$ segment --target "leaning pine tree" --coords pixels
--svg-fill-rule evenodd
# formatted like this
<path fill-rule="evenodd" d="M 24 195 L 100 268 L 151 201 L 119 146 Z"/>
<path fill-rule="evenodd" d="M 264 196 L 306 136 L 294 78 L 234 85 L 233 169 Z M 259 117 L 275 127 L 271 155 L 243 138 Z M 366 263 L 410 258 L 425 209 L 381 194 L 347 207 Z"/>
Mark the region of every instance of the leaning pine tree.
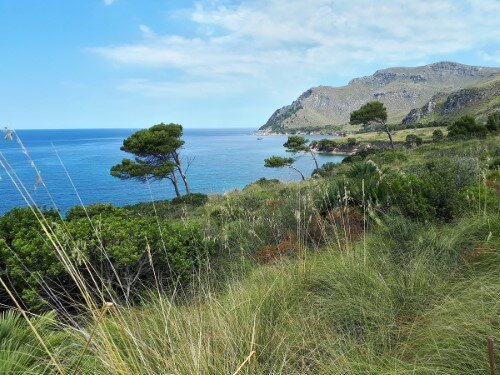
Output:
<path fill-rule="evenodd" d="M 135 155 L 134 160 L 128 159 L 123 159 L 121 163 L 112 167 L 110 172 L 112 176 L 122 179 L 134 179 L 144 182 L 151 180 L 158 180 L 167 179 L 171 182 L 178 197 L 181 196 L 179 185 L 179 176 L 185 187 L 186 194 L 191 193 L 185 171 L 182 167 L 179 151 L 185 142 L 181 139 L 183 132 L 182 126 L 177 124 L 166 124 L 162 123 L 153 126 L 148 129 L 140 130 L 124 140 L 121 150 Z"/>
<path fill-rule="evenodd" d="M 381 125 L 388 136 L 391 144 L 391 148 L 394 148 L 394 145 L 391 131 L 387 122 L 387 111 L 385 107 L 382 102 L 376 101 L 372 101 L 367 103 L 362 106 L 357 110 L 353 111 L 350 115 L 350 124 L 355 125 L 362 125 L 364 128 L 373 123 Z"/>

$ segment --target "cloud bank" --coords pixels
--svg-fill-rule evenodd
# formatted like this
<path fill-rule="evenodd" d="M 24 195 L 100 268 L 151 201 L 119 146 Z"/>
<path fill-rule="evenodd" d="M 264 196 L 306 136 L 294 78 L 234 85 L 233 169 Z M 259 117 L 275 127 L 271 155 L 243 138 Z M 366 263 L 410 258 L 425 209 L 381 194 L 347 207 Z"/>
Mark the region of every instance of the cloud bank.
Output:
<path fill-rule="evenodd" d="M 193 7 L 180 13 L 192 27 L 194 36 L 155 33 L 148 25 L 140 25 L 142 39 L 117 45 L 94 47 L 92 51 L 115 64 L 148 70 L 167 68 L 176 72 L 169 81 L 157 82 L 135 77 L 120 85 L 122 89 L 168 95 L 174 89 L 187 94 L 198 86 L 204 92 L 217 92 L 260 87 L 271 88 L 281 84 L 286 90 L 291 86 L 315 82 L 323 77 L 351 77 L 371 65 L 384 66 L 411 65 L 430 62 L 442 56 L 464 53 L 474 54 L 485 64 L 498 61 L 500 2 L 496 0 L 466 0 L 392 1 L 266 0 L 236 2 L 215 1 L 199 2 Z"/>

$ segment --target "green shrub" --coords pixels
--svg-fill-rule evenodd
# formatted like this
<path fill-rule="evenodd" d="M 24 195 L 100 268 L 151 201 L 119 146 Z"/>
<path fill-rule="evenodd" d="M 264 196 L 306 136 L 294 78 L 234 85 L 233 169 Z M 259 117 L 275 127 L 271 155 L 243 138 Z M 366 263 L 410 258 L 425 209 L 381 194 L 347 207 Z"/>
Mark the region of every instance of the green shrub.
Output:
<path fill-rule="evenodd" d="M 143 286 L 155 283 L 154 275 L 161 275 L 161 282 L 165 285 L 187 282 L 192 274 L 214 247 L 213 243 L 205 240 L 198 225 L 192 223 L 174 222 L 159 222 L 153 217 L 137 217 L 127 210 L 116 208 L 110 211 L 106 207 L 104 216 L 101 211 L 90 219 L 77 217 L 74 210 L 68 222 L 49 216 L 48 226 L 53 233 L 49 236 L 41 230 L 40 224 L 31 219 L 32 213 L 28 210 L 15 209 L 0 219 L 1 236 L 0 243 L 1 269 L 11 286 L 31 309 L 38 310 L 65 305 L 71 305 L 82 298 L 74 279 L 63 264 L 61 257 L 67 258 L 92 289 L 107 288 L 105 293 L 116 293 L 119 297 L 132 298 Z M 1 303 L 11 303 L 7 299 Z M 93 280 L 99 280 L 96 286 Z"/>
<path fill-rule="evenodd" d="M 488 131 L 492 133 L 497 132 L 500 128 L 500 115 L 499 111 L 494 113 L 490 114 L 487 119 L 486 127 Z"/>
<path fill-rule="evenodd" d="M 347 145 L 350 146 L 354 146 L 358 143 L 357 142 L 356 138 L 347 138 Z"/>
<path fill-rule="evenodd" d="M 433 132 L 432 136 L 433 142 L 439 142 L 444 139 L 444 133 L 439 129 L 435 129 Z"/>
<path fill-rule="evenodd" d="M 321 168 L 316 169 L 312 172 L 312 176 L 319 176 L 325 178 L 335 176 L 336 172 L 337 167 L 338 169 L 338 164 L 333 162 L 328 162 L 324 164 L 320 167 Z"/>
<path fill-rule="evenodd" d="M 251 187 L 257 185 L 257 186 L 266 187 L 280 184 L 281 182 L 277 179 L 268 179 L 264 177 L 261 178 L 251 183 L 243 188 L 243 190 L 249 189 Z"/>
<path fill-rule="evenodd" d="M 420 146 L 423 142 L 422 138 L 414 134 L 409 134 L 406 136 L 405 143 L 407 147 L 409 147 Z"/>
<path fill-rule="evenodd" d="M 69 221 L 83 218 L 101 216 L 106 216 L 118 212 L 120 209 L 110 204 L 95 204 L 88 206 L 83 207 L 81 206 L 74 206 L 67 212 L 66 217 Z"/>
<path fill-rule="evenodd" d="M 398 175 L 392 177 L 389 183 L 390 198 L 392 207 L 402 214 L 413 219 L 426 221 L 434 219 L 436 215 L 436 209 L 429 198 L 429 184 L 425 181 L 413 175 Z"/>
<path fill-rule="evenodd" d="M 314 141 L 314 144 L 311 145 L 320 152 L 330 152 L 334 150 L 338 145 L 336 141 L 331 139 L 322 139 L 318 141 Z"/>
<path fill-rule="evenodd" d="M 194 206 L 201 206 L 205 205 L 208 201 L 209 197 L 205 194 L 199 193 L 191 193 L 183 196 L 177 197 L 171 200 L 172 204 L 186 204 Z"/>
<path fill-rule="evenodd" d="M 461 137 L 483 137 L 487 135 L 488 131 L 486 127 L 482 124 L 478 124 L 474 118 L 470 116 L 463 116 L 448 127 L 448 137 L 452 138 Z"/>

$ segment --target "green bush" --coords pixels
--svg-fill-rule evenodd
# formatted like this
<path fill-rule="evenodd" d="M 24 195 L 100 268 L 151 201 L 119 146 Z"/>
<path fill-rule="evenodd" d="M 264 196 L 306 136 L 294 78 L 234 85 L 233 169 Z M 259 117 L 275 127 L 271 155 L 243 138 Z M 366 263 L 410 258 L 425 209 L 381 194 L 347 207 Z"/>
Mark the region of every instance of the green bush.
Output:
<path fill-rule="evenodd" d="M 114 213 L 120 210 L 118 208 L 110 204 L 96 204 L 84 207 L 80 206 L 74 206 L 67 212 L 66 217 L 69 221 L 83 218 L 101 216 L 106 216 Z"/>
<path fill-rule="evenodd" d="M 336 141 L 331 139 L 321 139 L 321 140 L 313 142 L 312 146 L 320 152 L 330 152 L 334 150 L 338 145 Z"/>
<path fill-rule="evenodd" d="M 320 167 L 321 168 L 316 169 L 312 172 L 312 176 L 319 176 L 325 178 L 335 176 L 337 167 L 338 167 L 338 164 L 333 162 L 328 162 L 324 164 Z"/>
<path fill-rule="evenodd" d="M 494 133 L 492 132 L 497 132 L 500 128 L 500 114 L 499 112 L 495 112 L 495 113 L 490 114 L 487 119 L 486 127 L 489 132 Z"/>
<path fill-rule="evenodd" d="M 208 201 L 209 197 L 205 194 L 199 193 L 191 193 L 183 196 L 177 197 L 171 200 L 172 204 L 186 204 L 194 206 L 201 206 L 205 205 Z"/>
<path fill-rule="evenodd" d="M 426 221 L 431 220 L 436 216 L 436 207 L 433 206 L 429 198 L 429 187 L 426 181 L 420 179 L 413 175 L 399 175 L 393 177 L 389 183 L 390 184 L 391 206 L 403 214 L 413 219 Z"/>
<path fill-rule="evenodd" d="M 481 124 L 478 124 L 474 118 L 470 116 L 463 116 L 448 127 L 448 137 L 452 138 L 461 137 L 483 137 L 487 135 L 488 132 L 487 127 Z"/>
<path fill-rule="evenodd" d="M 409 134 L 406 136 L 405 143 L 407 147 L 421 146 L 423 142 L 422 138 L 414 134 Z"/>
<path fill-rule="evenodd" d="M 74 210 L 70 220 L 65 222 L 50 213 L 48 225 L 53 233 L 50 237 L 42 231 L 39 223 L 32 219 L 33 214 L 27 210 L 15 209 L 0 219 L 0 250 L 2 273 L 27 306 L 34 310 L 43 310 L 47 308 L 73 304 L 82 298 L 74 279 L 63 264 L 61 256 L 73 264 L 77 273 L 85 279 L 91 289 L 97 290 L 105 287 L 107 292 L 128 299 L 133 298 L 138 290 L 145 286 L 155 283 L 154 275 L 160 275 L 161 282 L 165 285 L 187 282 L 193 272 L 214 248 L 213 242 L 205 240 L 198 225 L 192 223 L 174 222 L 159 222 L 153 217 L 137 217 L 127 210 L 116 208 L 103 215 L 100 210 L 96 208 L 99 213 L 89 218 L 78 218 Z M 11 303 L 7 299 L 1 303 Z"/>
<path fill-rule="evenodd" d="M 435 129 L 433 132 L 432 136 L 433 142 L 438 142 L 444 139 L 444 133 L 439 129 Z"/>

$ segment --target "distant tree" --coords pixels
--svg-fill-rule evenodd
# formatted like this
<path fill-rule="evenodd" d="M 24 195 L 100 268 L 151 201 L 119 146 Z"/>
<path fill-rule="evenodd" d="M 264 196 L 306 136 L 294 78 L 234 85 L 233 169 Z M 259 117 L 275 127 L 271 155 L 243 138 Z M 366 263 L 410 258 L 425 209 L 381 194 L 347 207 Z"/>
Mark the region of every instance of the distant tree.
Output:
<path fill-rule="evenodd" d="M 184 184 L 186 194 L 190 194 L 190 190 L 185 171 L 182 167 L 179 151 L 185 142 L 181 139 L 183 132 L 182 126 L 177 124 L 166 124 L 162 123 L 153 126 L 148 129 L 141 130 L 133 134 L 124 141 L 121 150 L 135 155 L 135 160 L 123 159 L 121 163 L 112 167 L 110 172 L 112 176 L 122 179 L 135 179 L 144 182 L 148 180 L 156 180 L 169 179 L 175 190 L 176 196 L 181 196 L 179 186 L 178 175 Z"/>
<path fill-rule="evenodd" d="M 414 134 L 408 134 L 406 137 L 405 142 L 408 147 L 420 146 L 423 142 L 422 138 Z"/>
<path fill-rule="evenodd" d="M 382 102 L 376 101 L 372 101 L 367 103 L 362 106 L 357 110 L 353 111 L 350 115 L 350 124 L 355 125 L 361 125 L 366 128 L 368 126 L 373 123 L 381 125 L 388 136 L 390 141 L 391 148 L 394 148 L 394 145 L 392 137 L 391 131 L 387 123 L 387 111 Z"/>
<path fill-rule="evenodd" d="M 354 146 L 358 143 L 357 142 L 356 138 L 347 138 L 347 145 L 350 146 Z"/>
<path fill-rule="evenodd" d="M 490 114 L 487 119 L 486 127 L 489 132 L 495 132 L 499 130 L 500 128 L 500 114 L 499 112 L 495 112 L 495 113 Z"/>
<path fill-rule="evenodd" d="M 319 168 L 319 165 L 312 149 L 311 145 L 308 140 L 301 136 L 293 135 L 288 137 L 287 141 L 283 145 L 287 152 L 295 153 L 299 153 L 301 152 L 310 154 L 315 164 L 316 168 Z"/>
<path fill-rule="evenodd" d="M 438 142 L 444 139 L 444 135 L 441 129 L 436 129 L 433 131 L 432 138 L 434 142 Z"/>
<path fill-rule="evenodd" d="M 291 157 L 272 156 L 266 159 L 265 160 L 265 167 L 272 168 L 279 168 L 288 167 L 300 174 L 302 180 L 305 180 L 305 177 L 303 173 L 299 170 L 293 166 L 295 159 Z"/>
<path fill-rule="evenodd" d="M 463 116 L 448 127 L 448 137 L 458 137 L 462 136 L 467 137 L 483 137 L 487 135 L 488 131 L 485 125 L 479 124 L 475 121 L 474 117 L 468 116 Z"/>
<path fill-rule="evenodd" d="M 330 152 L 334 150 L 338 146 L 337 142 L 331 139 L 325 139 L 327 138 L 311 142 L 311 147 L 321 152 Z"/>

